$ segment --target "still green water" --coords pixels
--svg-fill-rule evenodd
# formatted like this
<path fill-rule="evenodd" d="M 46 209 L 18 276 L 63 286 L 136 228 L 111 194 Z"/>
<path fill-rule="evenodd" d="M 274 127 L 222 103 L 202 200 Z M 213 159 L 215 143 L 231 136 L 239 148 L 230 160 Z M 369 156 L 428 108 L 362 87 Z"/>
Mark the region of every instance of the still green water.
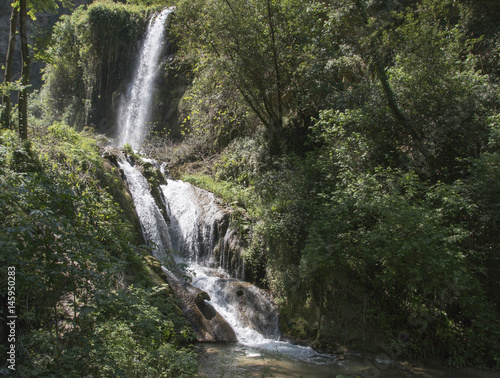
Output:
<path fill-rule="evenodd" d="M 358 354 L 342 355 L 324 355 L 316 353 L 309 348 L 300 347 L 280 342 L 272 342 L 267 345 L 255 346 L 248 346 L 238 343 L 230 344 L 216 343 L 199 344 L 198 348 L 200 352 L 199 367 L 200 377 L 211 378 L 273 377 L 280 378 L 296 377 L 313 378 L 416 378 L 500 378 L 500 372 L 479 370 L 475 368 L 455 368 L 443 366 L 441 361 L 433 360 L 406 362 L 401 361 L 395 362 L 379 360 Z"/>
<path fill-rule="evenodd" d="M 260 348 L 247 346 L 239 344 L 208 344 L 199 344 L 200 358 L 200 376 L 209 378 L 220 377 L 228 378 L 253 377 L 313 377 L 321 378 L 332 377 L 336 378 L 345 377 L 396 377 L 401 376 L 401 371 L 386 364 L 370 360 L 361 356 L 345 356 L 325 355 L 314 353 L 311 349 L 293 346 L 285 343 L 274 350 L 268 347 Z"/>

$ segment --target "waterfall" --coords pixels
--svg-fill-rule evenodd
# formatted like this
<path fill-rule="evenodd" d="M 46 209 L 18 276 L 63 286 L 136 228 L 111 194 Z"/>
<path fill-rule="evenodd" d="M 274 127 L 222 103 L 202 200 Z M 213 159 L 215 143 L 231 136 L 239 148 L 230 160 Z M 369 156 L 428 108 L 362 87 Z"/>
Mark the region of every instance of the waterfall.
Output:
<path fill-rule="evenodd" d="M 261 344 L 272 339 L 276 340 L 280 336 L 278 324 L 278 308 L 268 293 L 250 284 L 231 277 L 223 267 L 232 266 L 233 275 L 242 276 L 243 265 L 240 261 L 240 251 L 230 250 L 229 245 L 235 245 L 235 249 L 242 248 L 236 243 L 227 242 L 229 238 L 236 238 L 236 233 L 230 228 L 229 213 L 217 201 L 213 194 L 181 181 L 167 180 L 168 184 L 162 188 L 167 207 L 170 224 L 169 233 L 173 248 L 178 250 L 183 261 L 188 267 L 188 271 L 193 271 L 192 285 L 208 293 L 211 299 L 211 303 L 231 326 L 236 334 L 239 342 L 247 344 Z"/>
<path fill-rule="evenodd" d="M 180 264 L 186 264 L 188 274 L 194 273 L 191 284 L 185 281 L 182 273 L 170 264 L 166 275 L 176 294 L 190 302 L 185 307 L 200 328 L 208 327 L 198 333 L 203 340 L 218 340 L 231 339 L 231 333 L 242 343 L 253 344 L 279 338 L 277 306 L 268 293 L 250 284 L 231 277 L 218 264 L 223 261 L 239 259 L 239 251 L 221 251 L 229 245 L 238 250 L 238 242 L 227 243 L 227 238 L 235 238 L 235 233 L 230 229 L 229 212 L 220 205 L 213 194 L 180 181 L 167 180 L 167 185 L 160 185 L 160 198 L 155 200 L 150 183 L 141 172 L 141 163 L 133 165 L 134 161 L 123 157 L 118 157 L 118 165 L 122 172 L 133 200 L 145 240 L 153 246 L 153 255 L 164 262 L 176 260 Z M 207 310 L 207 306 L 213 307 L 220 315 L 218 319 L 206 314 L 214 311 Z M 221 332 L 227 322 L 232 330 Z M 172 256 L 172 251 L 179 252 L 177 256 Z M 211 299 L 209 304 L 203 302 L 204 299 Z M 198 294 L 205 293 L 201 301 Z M 216 334 L 207 336 L 213 329 Z M 155 161 L 148 160 L 149 165 Z M 242 272 L 235 268 L 234 272 Z M 219 250 L 220 258 L 216 255 Z"/>
<path fill-rule="evenodd" d="M 168 214 L 170 221 L 170 227 L 169 232 L 173 244 L 173 248 L 181 254 L 184 258 L 194 261 L 206 261 L 207 264 L 214 263 L 211 253 L 213 249 L 214 235 L 215 227 L 224 221 L 224 213 L 215 203 L 215 198 L 212 193 L 205 192 L 203 196 L 200 190 L 187 183 L 180 181 L 172 180 L 168 180 L 168 186 L 162 186 L 162 190 L 168 204 Z"/>
<path fill-rule="evenodd" d="M 247 282 L 234 278 L 234 276 L 241 277 L 242 262 L 238 261 L 239 255 L 230 251 L 222 251 L 223 246 L 238 244 L 233 241 L 228 242 L 236 233 L 231 227 L 228 214 L 213 194 L 184 182 L 169 179 L 166 186 L 161 186 L 166 203 L 170 226 L 168 230 L 173 248 L 180 248 L 181 263 L 187 264 L 187 272 L 193 272 L 191 285 L 209 294 L 211 304 L 233 329 L 239 343 L 247 347 L 257 348 L 256 355 L 260 355 L 260 351 L 264 350 L 304 361 L 323 363 L 330 360 L 330 356 L 320 354 L 308 347 L 297 346 L 280 340 L 278 307 L 269 293 Z M 233 267 L 231 276 L 225 266 Z"/>
<path fill-rule="evenodd" d="M 127 143 L 131 145 L 135 150 L 139 150 L 142 146 L 143 141 L 150 129 L 149 125 L 154 91 L 154 83 L 158 73 L 158 63 L 164 44 L 165 22 L 170 14 L 174 11 L 173 7 L 164 10 L 159 14 L 151 18 L 148 26 L 135 71 L 134 78 L 126 98 L 119 107 L 118 118 L 118 127 L 119 133 L 118 146 L 122 146 Z"/>
<path fill-rule="evenodd" d="M 243 344 L 276 351 L 306 359 L 317 355 L 312 349 L 299 347 L 279 341 L 278 308 L 270 294 L 244 281 L 244 266 L 241 252 L 243 244 L 236 231 L 231 228 L 230 211 L 223 206 L 214 195 L 182 181 L 168 180 L 157 188 L 153 188 L 142 173 L 146 159 L 142 162 L 120 156 L 117 160 L 133 200 L 145 240 L 151 245 L 153 255 L 163 262 L 168 261 L 168 268 L 163 268 L 170 286 L 181 300 L 183 312 L 190 321 L 199 341 L 238 341 Z M 151 19 L 139 57 L 135 75 L 126 99 L 119 110 L 119 146 L 127 143 L 139 151 L 150 130 L 149 123 L 158 63 L 163 44 L 165 23 L 174 8 L 168 8 Z M 187 266 L 186 273 L 191 275 L 190 284 L 179 268 L 172 264 L 173 258 L 178 263 Z M 157 164 L 149 159 L 148 164 Z M 178 252 L 177 256 L 172 256 L 172 252 Z"/>
<path fill-rule="evenodd" d="M 135 206 L 136 210 L 141 226 L 143 235 L 147 243 L 153 247 L 153 256 L 162 261 L 167 257 L 167 252 L 171 247 L 171 242 L 169 237 L 168 226 L 162 212 L 151 193 L 149 183 L 139 170 L 132 166 L 128 160 L 124 159 L 119 159 L 118 164 L 123 173 Z"/>
<path fill-rule="evenodd" d="M 198 339 L 202 341 L 237 341 L 246 347 L 257 348 L 254 355 L 260 355 L 260 351 L 264 350 L 304 361 L 323 363 L 330 360 L 330 356 L 322 355 L 307 347 L 296 346 L 279 340 L 280 336 L 278 324 L 278 308 L 269 294 L 249 283 L 233 278 L 242 271 L 235 268 L 232 277 L 220 265 L 227 265 L 227 260 L 237 260 L 238 254 L 219 250 L 224 246 L 230 245 L 237 246 L 235 241 L 228 242 L 236 233 L 231 229 L 228 212 L 218 201 L 213 194 L 181 181 L 167 180 L 167 185 L 160 185 L 161 198 L 156 200 L 152 193 L 152 189 L 148 181 L 141 172 L 141 163 L 134 164 L 133 160 L 119 157 L 118 164 L 124 176 L 135 205 L 145 239 L 154 246 L 153 255 L 163 261 L 167 259 L 171 262 L 175 258 L 176 262 L 187 266 L 185 273 L 191 276 L 191 283 L 187 282 L 180 271 L 169 263 L 169 268 L 163 268 L 171 287 L 182 302 L 182 310 L 191 322 Z M 172 250 L 180 252 L 178 257 L 171 255 Z M 144 159 L 149 163 L 158 166 L 154 161 Z M 243 264 L 236 262 L 233 267 Z"/>
<path fill-rule="evenodd" d="M 221 269 L 208 268 L 191 262 L 188 267 L 194 271 L 192 285 L 208 293 L 211 299 L 211 303 L 233 328 L 239 342 L 246 345 L 257 345 L 267 343 L 280 337 L 278 318 L 278 308 L 268 293 L 248 283 L 229 277 L 225 271 Z"/>

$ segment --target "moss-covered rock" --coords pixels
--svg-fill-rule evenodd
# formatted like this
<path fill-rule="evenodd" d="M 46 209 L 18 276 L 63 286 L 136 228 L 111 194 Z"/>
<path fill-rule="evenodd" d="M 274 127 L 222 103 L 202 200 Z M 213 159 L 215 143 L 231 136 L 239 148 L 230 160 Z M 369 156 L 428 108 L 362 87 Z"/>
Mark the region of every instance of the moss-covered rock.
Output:
<path fill-rule="evenodd" d="M 103 159 L 102 162 L 102 168 L 96 169 L 96 175 L 101 184 L 118 203 L 123 211 L 123 217 L 133 225 L 134 235 L 134 241 L 138 244 L 144 244 L 144 239 L 142 235 L 139 220 L 136 213 L 133 201 L 121 176 L 117 163 L 117 159 L 118 151 L 108 148 L 102 152 Z"/>
<path fill-rule="evenodd" d="M 49 64 L 44 75 L 44 90 L 52 116 L 56 119 L 67 121 L 80 129 L 87 125 L 93 125 L 99 132 L 111 135 L 114 130 L 115 112 L 121 97 L 127 90 L 127 84 L 132 78 L 135 60 L 130 58 L 136 55 L 140 46 L 138 42 L 142 37 L 149 18 L 157 8 L 110 2 L 95 2 L 86 8 L 80 7 L 70 16 L 63 17 L 54 28 L 53 39 L 54 43 L 48 52 L 52 57 L 54 63 Z"/>

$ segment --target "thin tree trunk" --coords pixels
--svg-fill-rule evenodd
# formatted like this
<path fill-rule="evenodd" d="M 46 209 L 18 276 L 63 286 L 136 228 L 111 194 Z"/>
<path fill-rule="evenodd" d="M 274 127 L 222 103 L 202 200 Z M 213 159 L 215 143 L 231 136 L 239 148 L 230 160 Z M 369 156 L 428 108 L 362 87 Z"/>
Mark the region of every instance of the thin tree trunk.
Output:
<path fill-rule="evenodd" d="M 387 65 L 386 58 L 375 48 L 370 52 L 375 59 L 374 70 L 381 83 L 383 91 L 386 97 L 389 109 L 397 121 L 401 126 L 403 131 L 411 137 L 411 141 L 416 149 L 422 154 L 428 163 L 432 162 L 433 158 L 427 149 L 421 141 L 422 137 L 417 129 L 415 129 L 407 118 L 397 101 L 396 96 L 390 84 L 386 71 Z M 366 7 L 366 2 L 363 0 L 356 0 L 356 3 L 364 24 L 366 28 L 369 23 Z M 373 40 L 376 41 L 375 45 L 379 44 L 379 39 L 382 31 L 380 30 L 373 34 Z"/>
<path fill-rule="evenodd" d="M 278 56 L 276 45 L 275 28 L 274 29 L 273 17 L 270 0 L 267 0 L 267 5 L 268 19 L 271 37 L 271 41 L 273 53 L 273 60 L 275 72 L 276 80 L 277 97 L 278 107 L 278 113 L 276 121 L 277 123 L 277 127 L 280 128 L 283 126 L 283 114 L 282 95 L 281 86 L 282 88 L 281 79 L 281 75 L 279 67 Z"/>
<path fill-rule="evenodd" d="M 16 32 L 18 15 L 18 11 L 17 7 L 13 7 L 10 20 L 10 29 L 8 46 L 5 69 L 4 74 L 4 84 L 9 84 L 12 80 L 12 70 L 14 51 L 15 50 Z M 5 128 L 10 128 L 10 118 L 11 102 L 10 98 L 11 94 L 9 90 L 8 92 L 3 95 L 2 102 L 4 106 L 2 113 L 1 121 Z"/>
<path fill-rule="evenodd" d="M 20 34 L 21 42 L 22 64 L 22 77 L 21 82 L 23 87 L 19 93 L 19 134 L 22 140 L 27 140 L 27 131 L 28 125 L 27 112 L 28 92 L 30 63 L 27 30 L 27 11 L 26 0 L 20 0 Z"/>
<path fill-rule="evenodd" d="M 318 323 L 317 326 L 318 327 L 315 341 L 316 345 L 319 345 L 321 336 L 321 330 L 324 311 L 324 293 L 323 284 L 320 280 L 319 287 L 320 291 L 319 306 Z"/>

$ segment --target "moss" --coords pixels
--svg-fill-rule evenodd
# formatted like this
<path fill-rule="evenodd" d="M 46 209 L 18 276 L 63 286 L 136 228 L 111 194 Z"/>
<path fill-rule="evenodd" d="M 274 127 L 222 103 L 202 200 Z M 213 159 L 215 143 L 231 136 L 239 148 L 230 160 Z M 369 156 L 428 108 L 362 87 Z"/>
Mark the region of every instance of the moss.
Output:
<path fill-rule="evenodd" d="M 136 213 L 134 203 L 121 178 L 118 168 L 105 159 L 103 159 L 103 168 L 96 170 L 96 176 L 101 184 L 119 205 L 123 212 L 123 218 L 132 224 L 134 232 L 133 237 L 135 244 L 144 244 L 144 239 L 142 235 L 139 220 Z"/>
<path fill-rule="evenodd" d="M 44 78 L 45 84 L 44 89 L 52 115 L 55 119 L 68 121 L 78 129 L 86 125 L 94 125 L 100 132 L 107 133 L 111 131 L 117 99 L 127 88 L 121 83 L 129 81 L 133 72 L 134 60 L 129 58 L 137 53 L 138 40 L 142 37 L 149 18 L 158 8 L 110 2 L 95 2 L 86 8 L 80 7 L 70 16 L 63 17 L 55 26 L 52 38 L 54 42 L 49 51 L 54 63 L 48 65 Z"/>
<path fill-rule="evenodd" d="M 154 257 L 150 255 L 146 255 L 142 257 L 142 261 L 146 268 L 149 274 L 149 276 L 156 285 L 163 285 L 168 283 L 162 269 L 162 265 L 160 261 Z M 172 297 L 173 293 L 170 288 L 169 291 Z"/>
<path fill-rule="evenodd" d="M 143 168 L 142 170 L 144 175 L 152 187 L 156 187 L 160 185 L 165 185 L 168 183 L 167 182 L 164 176 L 158 168 L 154 167 L 152 163 L 148 162 L 144 162 L 142 166 Z"/>

